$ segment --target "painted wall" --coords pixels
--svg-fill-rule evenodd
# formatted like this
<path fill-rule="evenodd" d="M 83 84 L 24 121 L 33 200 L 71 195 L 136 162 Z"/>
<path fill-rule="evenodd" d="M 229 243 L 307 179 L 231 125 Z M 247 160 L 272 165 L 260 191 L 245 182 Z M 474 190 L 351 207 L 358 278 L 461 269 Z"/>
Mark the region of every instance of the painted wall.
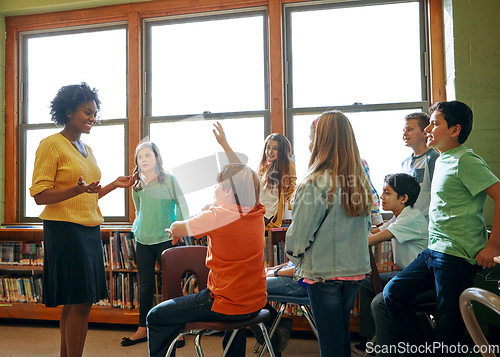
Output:
<path fill-rule="evenodd" d="M 500 0 L 446 0 L 444 4 L 445 35 L 447 92 L 447 100 L 456 99 L 464 102 L 472 108 L 474 115 L 473 131 L 465 145 L 471 148 L 486 161 L 495 174 L 500 178 L 500 27 L 497 22 L 500 17 Z M 485 211 L 487 224 L 492 225 L 494 211 L 493 200 L 488 199 Z"/>

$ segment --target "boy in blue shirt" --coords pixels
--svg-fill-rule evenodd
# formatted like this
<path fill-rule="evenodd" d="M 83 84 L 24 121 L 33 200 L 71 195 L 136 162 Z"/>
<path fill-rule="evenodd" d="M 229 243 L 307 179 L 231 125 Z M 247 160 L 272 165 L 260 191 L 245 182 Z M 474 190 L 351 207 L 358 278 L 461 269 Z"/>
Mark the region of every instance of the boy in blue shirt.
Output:
<path fill-rule="evenodd" d="M 435 103 L 430 109 L 431 117 L 429 126 L 425 129 L 427 136 L 427 145 L 437 150 L 441 154 L 436 163 L 431 189 L 431 199 L 429 211 L 429 247 L 425 250 L 407 267 L 386 285 L 383 293 L 385 302 L 399 341 L 415 344 L 419 343 L 417 331 L 418 323 L 411 302 L 416 295 L 431 289 L 436 288 L 436 320 L 435 335 L 440 347 L 432 352 L 442 355 L 450 354 L 450 347 L 457 346 L 464 336 L 464 327 L 459 308 L 459 298 L 464 289 L 472 286 L 474 275 L 483 267 L 491 267 L 495 265 L 493 258 L 500 255 L 500 181 L 490 170 L 484 161 L 471 150 L 462 146 L 472 129 L 472 110 L 464 103 L 457 101 Z M 495 200 L 495 213 L 493 225 L 489 241 L 483 215 L 483 210 L 487 194 Z"/>

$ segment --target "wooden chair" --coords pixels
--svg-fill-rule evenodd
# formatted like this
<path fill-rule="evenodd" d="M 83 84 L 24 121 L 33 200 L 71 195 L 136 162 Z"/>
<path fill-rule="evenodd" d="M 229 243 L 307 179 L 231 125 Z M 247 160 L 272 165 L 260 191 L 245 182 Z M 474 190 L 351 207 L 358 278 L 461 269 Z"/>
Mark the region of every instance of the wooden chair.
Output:
<path fill-rule="evenodd" d="M 183 295 L 181 284 L 181 280 L 186 273 L 194 274 L 200 290 L 206 289 L 209 270 L 205 264 L 207 251 L 207 247 L 203 246 L 181 246 L 167 249 L 163 252 L 161 257 L 162 269 L 162 291 L 164 300 L 175 298 Z M 224 351 L 222 356 L 225 356 L 238 330 L 251 326 L 256 325 L 260 327 L 271 357 L 275 357 L 267 330 L 263 322 L 270 318 L 270 312 L 263 308 L 256 317 L 236 321 L 188 322 L 182 332 L 173 340 L 168 349 L 166 356 L 170 356 L 176 342 L 181 336 L 188 334 L 195 334 L 195 350 L 198 357 L 203 357 L 203 352 L 201 346 L 201 337 L 206 334 L 216 331 L 228 331 L 233 330 L 231 337 Z"/>

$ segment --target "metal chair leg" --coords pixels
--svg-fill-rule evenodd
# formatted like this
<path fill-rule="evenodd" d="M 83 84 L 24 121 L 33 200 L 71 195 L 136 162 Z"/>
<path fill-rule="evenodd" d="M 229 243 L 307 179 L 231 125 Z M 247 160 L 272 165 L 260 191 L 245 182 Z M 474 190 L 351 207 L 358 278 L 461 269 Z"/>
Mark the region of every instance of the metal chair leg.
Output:
<path fill-rule="evenodd" d="M 304 314 L 310 325 L 310 326 L 316 337 L 317 338 L 319 339 L 317 330 L 313 318 L 312 313 L 309 307 L 305 305 L 301 305 L 301 308 Z"/>
<path fill-rule="evenodd" d="M 233 331 L 227 344 L 225 349 L 224 349 L 222 357 L 224 357 L 226 356 L 229 349 L 236 335 L 239 330 L 233 330 Z"/>
<path fill-rule="evenodd" d="M 371 344 L 374 345 L 376 341 L 376 336 L 373 336 L 371 340 L 370 338 L 369 342 L 373 343 Z M 368 355 L 367 349 L 365 347 L 365 351 L 363 353 L 362 357 L 367 357 Z"/>
<path fill-rule="evenodd" d="M 265 345 L 263 347 L 262 352 L 261 350 L 260 355 L 261 357 L 263 353 L 267 346 L 267 348 L 271 357 L 275 357 L 275 355 L 268 332 L 266 327 L 263 323 L 259 323 L 258 325 L 261 329 L 265 341 Z"/>
<path fill-rule="evenodd" d="M 196 336 L 194 341 L 195 347 L 195 349 L 197 357 L 204 357 L 204 356 L 201 345 L 201 338 L 205 333 L 209 331 L 210 330 L 201 330 Z"/>
<path fill-rule="evenodd" d="M 276 309 L 278 311 L 278 315 L 273 323 L 269 332 L 269 338 L 271 339 L 273 336 L 282 317 L 286 308 L 287 304 L 281 302 L 277 302 Z M 265 348 L 264 346 L 260 346 L 260 349 L 258 346 L 257 351 L 254 347 L 254 352 L 259 352 L 259 357 L 262 357 L 264 352 Z"/>
<path fill-rule="evenodd" d="M 176 337 L 171 343 L 169 346 L 168 351 L 167 349 L 166 357 L 170 357 L 172 352 L 175 345 L 175 344 L 180 337 L 184 335 L 183 333 L 179 333 Z"/>

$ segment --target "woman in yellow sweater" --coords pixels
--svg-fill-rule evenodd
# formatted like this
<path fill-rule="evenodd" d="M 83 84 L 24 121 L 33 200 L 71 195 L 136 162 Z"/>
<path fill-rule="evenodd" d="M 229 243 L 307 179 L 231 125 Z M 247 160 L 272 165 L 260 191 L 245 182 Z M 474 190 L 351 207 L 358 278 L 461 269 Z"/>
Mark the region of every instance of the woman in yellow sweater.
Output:
<path fill-rule="evenodd" d="M 51 103 L 51 111 L 52 121 L 65 128 L 61 132 L 50 136 L 41 141 L 36 153 L 32 185 L 30 192 L 38 205 L 46 205 L 40 217 L 43 221 L 44 237 L 44 252 L 42 301 L 48 308 L 63 305 L 60 324 L 61 338 L 60 356 L 82 356 L 88 325 L 88 319 L 92 304 L 108 296 L 105 277 L 100 228 L 103 218 L 98 206 L 98 199 L 119 187 L 130 187 L 134 182 L 134 176 L 121 176 L 105 187 L 101 187 L 99 180 L 101 175 L 91 148 L 80 140 L 81 134 L 89 134 L 96 121 L 96 114 L 100 107 L 97 91 L 83 83 L 79 85 L 69 85 L 61 88 Z"/>

